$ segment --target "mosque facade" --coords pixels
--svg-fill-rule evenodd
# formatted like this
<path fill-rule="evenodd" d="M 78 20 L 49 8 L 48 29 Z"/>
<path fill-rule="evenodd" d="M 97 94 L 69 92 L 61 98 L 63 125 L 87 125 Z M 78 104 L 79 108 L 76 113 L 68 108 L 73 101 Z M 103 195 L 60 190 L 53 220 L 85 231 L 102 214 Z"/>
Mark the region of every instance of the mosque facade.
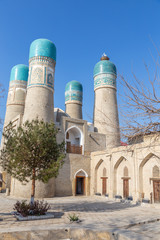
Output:
<path fill-rule="evenodd" d="M 33 41 L 30 47 L 29 62 L 29 67 L 22 64 L 14 66 L 11 71 L 10 80 L 4 125 L 4 129 L 12 120 L 14 126 L 18 126 L 22 124 L 27 120 L 31 120 L 37 118 L 42 119 L 46 122 L 54 121 L 55 125 L 59 129 L 57 139 L 58 142 L 65 141 L 66 153 L 63 166 L 59 171 L 58 177 L 50 179 L 47 184 L 37 181 L 36 184 L 36 197 L 41 198 L 58 196 L 95 195 L 104 195 L 110 198 L 129 198 L 136 201 L 145 199 L 152 202 L 160 202 L 160 140 L 158 136 L 152 135 L 147 135 L 142 138 L 140 142 L 122 146 L 120 139 L 117 99 L 117 88 L 116 84 L 117 72 L 116 67 L 105 54 L 101 59 L 94 67 L 94 106 L 93 123 L 90 123 L 83 119 L 82 111 L 83 99 L 83 89 L 82 84 L 77 81 L 68 82 L 65 89 L 65 111 L 59 108 L 54 108 L 54 77 L 56 62 L 56 47 L 52 42 L 46 39 L 38 39 Z M 17 180 L 11 177 L 7 177 L 6 173 L 1 169 L 1 173 L 0 189 L 9 189 L 11 196 L 22 197 L 30 197 L 31 182 L 24 186 Z"/>

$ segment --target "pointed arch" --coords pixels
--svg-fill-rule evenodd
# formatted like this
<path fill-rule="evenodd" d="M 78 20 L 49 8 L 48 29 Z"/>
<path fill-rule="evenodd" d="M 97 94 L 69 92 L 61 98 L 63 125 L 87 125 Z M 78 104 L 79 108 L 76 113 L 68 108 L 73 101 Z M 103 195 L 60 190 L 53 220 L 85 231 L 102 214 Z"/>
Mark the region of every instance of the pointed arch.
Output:
<path fill-rule="evenodd" d="M 160 163 L 160 157 L 151 152 L 150 153 L 146 155 L 146 156 L 141 163 L 139 167 L 139 192 L 142 193 L 143 193 L 143 168 L 144 166 L 149 160 L 151 158 L 154 156 L 155 156 L 158 163 Z"/>
<path fill-rule="evenodd" d="M 121 156 L 117 161 L 114 166 L 114 179 L 113 177 L 114 181 L 113 187 L 114 185 L 113 190 L 113 194 L 116 195 L 117 193 L 117 170 L 122 161 L 129 161 L 123 156 Z"/>
<path fill-rule="evenodd" d="M 74 178 L 76 178 L 77 174 L 81 172 L 83 173 L 85 177 L 88 177 L 88 175 L 85 170 L 81 169 L 79 169 L 79 171 L 78 169 L 74 175 Z"/>
<path fill-rule="evenodd" d="M 94 184 L 94 188 L 95 194 L 97 191 L 97 180 L 98 182 L 97 176 L 97 172 L 100 166 L 104 161 L 103 159 L 100 159 L 96 165 L 95 167 L 95 171 Z"/>
<path fill-rule="evenodd" d="M 65 131 L 65 144 L 66 142 L 65 147 L 65 148 L 67 152 L 67 147 L 76 146 L 76 149 L 78 149 L 78 152 L 76 151 L 77 152 L 73 152 L 71 151 L 70 153 L 79 153 L 84 154 L 84 138 L 83 133 L 80 128 L 74 125 L 70 127 Z"/>

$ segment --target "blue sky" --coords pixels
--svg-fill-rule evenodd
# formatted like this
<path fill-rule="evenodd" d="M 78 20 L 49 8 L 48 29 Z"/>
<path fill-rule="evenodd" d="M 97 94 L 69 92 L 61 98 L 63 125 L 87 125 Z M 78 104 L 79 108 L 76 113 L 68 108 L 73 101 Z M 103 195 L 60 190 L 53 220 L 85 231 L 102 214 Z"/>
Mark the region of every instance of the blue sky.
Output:
<path fill-rule="evenodd" d="M 59 107 L 65 110 L 64 99 L 64 92 L 66 83 L 72 80 L 76 80 L 82 83 L 84 91 L 83 99 L 83 117 L 87 120 L 92 121 L 94 99 L 93 80 L 93 70 L 94 66 L 100 59 L 101 55 L 105 52 L 115 64 L 119 74 L 123 74 L 130 82 L 132 79 L 132 71 L 145 82 L 147 77 L 144 66 L 144 60 L 148 65 L 152 65 L 152 60 L 151 53 L 156 57 L 156 51 L 153 42 L 159 49 L 160 43 L 160 0 L 78 0 L 11 0 L 0 0 L 0 81 L 6 90 L 6 94 L 4 98 L 0 100 L 0 114 L 3 119 L 5 115 L 6 102 L 11 68 L 17 64 L 28 64 L 29 48 L 32 41 L 38 38 L 46 38 L 54 42 L 57 48 L 57 61 L 55 73 L 55 93 L 54 97 L 55 107 Z M 119 79 L 117 79 L 118 85 L 118 101 L 120 105 L 123 98 L 123 89 L 119 83 Z"/>

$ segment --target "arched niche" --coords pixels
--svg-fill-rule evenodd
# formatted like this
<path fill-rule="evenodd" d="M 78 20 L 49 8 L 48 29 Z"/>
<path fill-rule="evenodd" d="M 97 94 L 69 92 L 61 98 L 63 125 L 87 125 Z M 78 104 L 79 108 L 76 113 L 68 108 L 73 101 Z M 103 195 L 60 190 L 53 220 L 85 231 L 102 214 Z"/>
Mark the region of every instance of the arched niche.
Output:
<path fill-rule="evenodd" d="M 124 174 L 128 174 L 127 171 L 128 173 L 128 168 L 129 164 L 128 160 L 123 156 L 121 156 L 116 162 L 114 166 L 114 176 L 113 193 L 114 195 L 118 194 L 123 195 L 123 184 L 122 177 L 124 177 Z M 118 171 L 120 171 L 120 172 L 118 175 Z M 123 166 L 124 164 L 124 168 Z M 120 170 L 121 168 L 121 172 Z M 125 177 L 127 177 L 126 175 Z"/>
<path fill-rule="evenodd" d="M 98 170 L 104 161 L 103 159 L 100 159 L 96 165 L 95 168 L 94 182 L 94 191 L 96 194 L 97 190 L 97 183 L 98 179 L 97 178 L 97 174 Z"/>
<path fill-rule="evenodd" d="M 153 192 L 152 181 L 150 180 L 153 176 L 153 171 L 153 169 L 156 173 L 154 173 L 155 174 L 157 174 L 157 168 L 159 164 L 160 167 L 160 158 L 152 152 L 146 155 L 146 156 L 141 163 L 139 167 L 139 187 L 140 197 L 150 198 L 150 193 Z"/>
<path fill-rule="evenodd" d="M 88 175 L 83 169 L 79 169 L 75 174 L 74 176 L 75 186 L 75 195 L 85 195 L 87 194 L 88 184 L 87 180 L 88 176 Z"/>
<path fill-rule="evenodd" d="M 81 130 L 76 126 L 73 126 L 69 128 L 66 131 L 65 136 L 66 148 L 66 152 L 68 153 L 83 154 L 84 152 L 84 151 L 83 134 Z"/>

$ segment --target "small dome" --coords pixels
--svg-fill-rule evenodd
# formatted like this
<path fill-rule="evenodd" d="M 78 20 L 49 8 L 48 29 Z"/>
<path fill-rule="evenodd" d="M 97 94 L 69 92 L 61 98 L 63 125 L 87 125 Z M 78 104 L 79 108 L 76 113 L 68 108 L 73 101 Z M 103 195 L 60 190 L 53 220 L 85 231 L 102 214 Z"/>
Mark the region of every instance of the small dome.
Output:
<path fill-rule="evenodd" d="M 97 75 L 105 73 L 113 74 L 117 75 L 116 67 L 113 63 L 108 60 L 103 60 L 103 59 L 97 63 L 94 68 L 94 77 Z"/>
<path fill-rule="evenodd" d="M 17 80 L 29 81 L 28 80 L 28 74 L 29 70 L 28 66 L 21 64 L 17 64 L 19 65 L 14 66 L 11 71 L 10 77 L 10 81 Z"/>
<path fill-rule="evenodd" d="M 30 48 L 29 59 L 36 56 L 40 56 L 49 57 L 56 61 L 56 48 L 54 44 L 49 40 L 45 39 L 38 39 L 34 41 L 33 41 L 30 46 Z"/>
<path fill-rule="evenodd" d="M 82 102 L 83 89 L 82 84 L 77 81 L 71 81 L 67 83 L 65 89 L 65 102 L 70 101 L 75 101 L 73 100 L 77 101 Z"/>

